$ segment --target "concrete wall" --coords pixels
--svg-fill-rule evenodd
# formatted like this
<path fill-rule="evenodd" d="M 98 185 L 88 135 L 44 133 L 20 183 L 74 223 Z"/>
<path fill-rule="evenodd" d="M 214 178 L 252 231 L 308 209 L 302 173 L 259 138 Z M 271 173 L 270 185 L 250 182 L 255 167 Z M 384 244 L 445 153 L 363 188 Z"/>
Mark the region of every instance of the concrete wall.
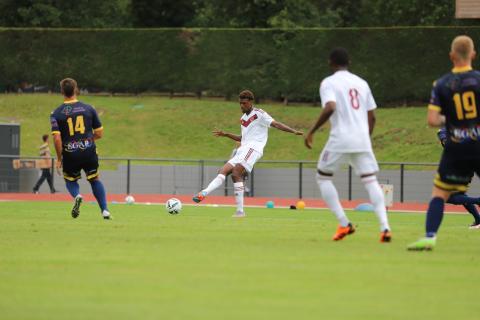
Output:
<path fill-rule="evenodd" d="M 132 194 L 152 193 L 157 194 L 194 194 L 207 185 L 216 175 L 221 164 L 204 166 L 202 179 L 202 167 L 198 165 L 132 165 L 130 190 Z M 299 196 L 299 167 L 278 168 L 268 164 L 261 164 L 256 167 L 253 176 L 253 191 L 255 196 L 270 197 L 290 197 L 295 198 Z M 406 170 L 404 177 L 404 200 L 425 202 L 430 198 L 434 170 Z M 101 179 L 104 183 L 108 193 L 121 194 L 126 194 L 127 184 L 127 165 L 121 165 L 115 170 L 101 170 Z M 310 167 L 303 169 L 303 178 L 302 189 L 304 198 L 320 198 L 315 179 L 316 170 Z M 394 184 L 394 201 L 400 201 L 400 171 L 393 169 L 382 170 L 378 175 L 380 183 Z M 348 172 L 346 168 L 336 174 L 333 180 L 342 199 L 348 199 Z M 30 169 L 21 173 L 21 191 L 29 192 L 37 179 L 40 171 Z M 367 195 L 359 178 L 353 175 L 352 184 L 352 199 L 366 199 Z M 475 195 L 480 195 L 480 183 L 476 177 L 468 193 Z M 61 192 L 66 192 L 62 177 L 55 176 L 55 188 Z M 82 192 L 89 192 L 90 186 L 83 178 L 80 182 Z M 229 195 L 232 195 L 232 181 L 228 178 L 226 189 Z M 225 195 L 225 186 L 213 192 L 216 195 Z M 41 187 L 40 192 L 50 192 L 46 183 Z M 252 190 L 252 174 L 247 181 L 247 187 Z"/>

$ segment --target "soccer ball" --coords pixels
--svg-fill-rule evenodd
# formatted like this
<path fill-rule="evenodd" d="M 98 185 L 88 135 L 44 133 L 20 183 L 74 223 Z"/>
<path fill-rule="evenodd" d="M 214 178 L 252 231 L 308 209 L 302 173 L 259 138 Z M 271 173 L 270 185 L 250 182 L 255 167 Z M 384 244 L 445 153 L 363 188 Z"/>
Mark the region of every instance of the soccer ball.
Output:
<path fill-rule="evenodd" d="M 135 200 L 133 196 L 129 195 L 125 198 L 126 205 L 127 204 L 129 204 L 130 205 L 135 203 Z"/>
<path fill-rule="evenodd" d="M 180 213 L 181 209 L 182 209 L 182 205 L 181 201 L 175 198 L 170 198 L 166 203 L 166 209 L 169 214 L 176 214 Z"/>

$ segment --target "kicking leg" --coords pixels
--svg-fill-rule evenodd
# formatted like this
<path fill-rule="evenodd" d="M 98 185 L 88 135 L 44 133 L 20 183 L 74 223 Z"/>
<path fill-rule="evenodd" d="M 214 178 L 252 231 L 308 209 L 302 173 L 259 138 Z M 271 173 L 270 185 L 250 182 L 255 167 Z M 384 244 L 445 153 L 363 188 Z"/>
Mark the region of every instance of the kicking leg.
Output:
<path fill-rule="evenodd" d="M 207 187 L 196 195 L 194 196 L 192 200 L 197 203 L 203 201 L 205 197 L 223 184 L 227 175 L 231 173 L 233 169 L 233 165 L 229 163 L 226 163 L 220 170 L 218 175 L 213 179 Z"/>

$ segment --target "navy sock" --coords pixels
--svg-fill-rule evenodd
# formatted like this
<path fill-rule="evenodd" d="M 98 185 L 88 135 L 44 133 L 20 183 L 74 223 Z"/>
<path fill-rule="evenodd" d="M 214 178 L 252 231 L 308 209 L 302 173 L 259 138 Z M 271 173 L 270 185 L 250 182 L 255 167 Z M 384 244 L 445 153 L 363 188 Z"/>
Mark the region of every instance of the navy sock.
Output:
<path fill-rule="evenodd" d="M 80 188 L 78 183 L 77 181 L 73 181 L 65 180 L 66 182 L 66 187 L 68 191 L 71 195 L 71 196 L 75 198 L 79 193 Z"/>
<path fill-rule="evenodd" d="M 444 208 L 444 200 L 439 197 L 433 197 L 430 202 L 427 213 L 426 224 L 426 237 L 435 237 L 436 234 L 439 228 L 443 218 Z"/>
<path fill-rule="evenodd" d="M 454 193 L 456 194 L 452 194 L 447 201 L 447 203 L 455 204 L 459 205 L 460 204 L 464 205 L 467 204 L 480 204 L 480 199 L 478 198 L 471 197 L 463 193 Z"/>
<path fill-rule="evenodd" d="M 106 193 L 103 185 L 101 181 L 99 180 L 92 180 L 94 181 L 89 181 L 91 185 L 92 191 L 97 201 L 102 212 L 105 210 L 109 210 L 107 208 Z"/>
<path fill-rule="evenodd" d="M 476 225 L 480 223 L 480 216 L 478 211 L 475 205 L 471 204 L 464 204 L 465 209 L 474 217 Z"/>

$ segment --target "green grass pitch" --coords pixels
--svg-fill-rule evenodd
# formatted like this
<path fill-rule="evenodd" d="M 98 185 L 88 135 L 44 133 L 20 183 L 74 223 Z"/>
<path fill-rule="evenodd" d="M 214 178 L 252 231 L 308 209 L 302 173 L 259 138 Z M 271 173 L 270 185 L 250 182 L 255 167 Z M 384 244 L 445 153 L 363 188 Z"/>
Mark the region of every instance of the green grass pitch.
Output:
<path fill-rule="evenodd" d="M 110 205 L 114 221 L 103 221 L 95 204 L 84 203 L 80 217 L 74 221 L 69 215 L 70 205 L 66 203 L 2 202 L 0 209 L 0 319 L 303 319 L 473 319 L 479 316 L 475 307 L 478 294 L 477 279 L 480 231 L 467 229 L 471 217 L 464 215 L 447 215 L 444 220 L 436 250 L 432 252 L 407 252 L 404 247 L 423 233 L 424 214 L 390 213 L 391 222 L 394 229 L 394 241 L 390 244 L 380 244 L 376 219 L 373 213 L 348 213 L 358 226 L 357 233 L 338 243 L 330 240 L 336 226 L 333 216 L 326 211 L 250 208 L 246 219 L 232 219 L 233 208 L 187 207 L 177 216 L 168 215 L 162 206 L 129 205 Z"/>

